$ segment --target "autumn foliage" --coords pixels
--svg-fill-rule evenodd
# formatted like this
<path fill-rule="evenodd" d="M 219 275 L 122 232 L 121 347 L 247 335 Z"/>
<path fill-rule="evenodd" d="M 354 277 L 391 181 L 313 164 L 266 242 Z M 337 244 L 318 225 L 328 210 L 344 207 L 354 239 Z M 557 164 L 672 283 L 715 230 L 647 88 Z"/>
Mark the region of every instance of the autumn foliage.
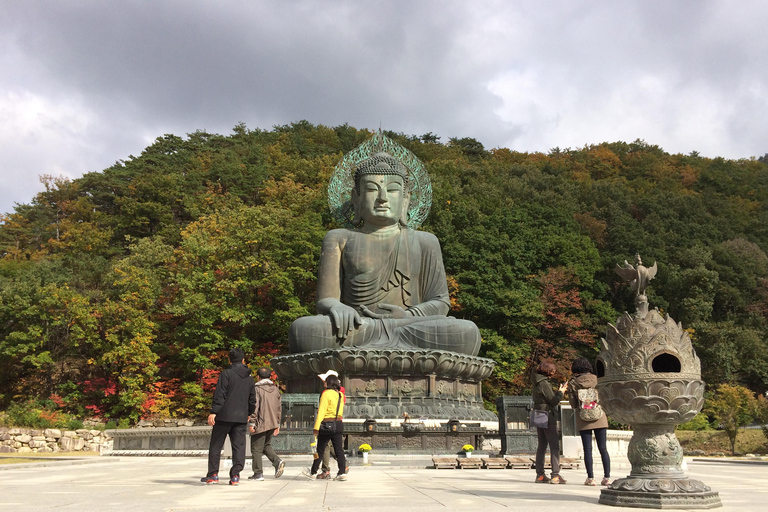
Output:
<path fill-rule="evenodd" d="M 227 136 L 203 132 L 159 137 L 137 157 L 131 156 L 106 169 L 72 180 L 43 176 L 45 190 L 0 219 L 0 410 L 34 397 L 61 413 L 119 419 L 206 415 L 211 393 L 230 347 L 241 347 L 253 369 L 286 351 L 288 326 L 297 317 L 314 314 L 316 274 L 323 234 L 336 226 L 328 210 L 326 188 L 336 161 L 372 134 L 346 125 L 331 128 L 302 121 L 270 130 L 251 130 L 240 124 Z M 768 167 L 763 161 L 711 159 L 696 155 L 671 155 L 643 141 L 608 143 L 529 154 L 498 147 L 489 151 L 471 137 L 453 137 L 444 145 L 433 133 L 417 136 L 387 133 L 423 160 L 433 184 L 432 210 L 423 227 L 440 239 L 449 285 L 452 315 L 474 321 L 482 333 L 481 355 L 498 361 L 494 373 L 486 382 L 485 397 L 528 391 L 528 370 L 544 356 L 556 362 L 560 379 L 567 377 L 571 359 L 579 354 L 594 359 L 605 324 L 633 306 L 632 294 L 611 269 L 639 251 L 647 262 L 659 261 L 659 272 L 648 291 L 650 302 L 689 328 L 709 384 L 734 383 L 759 391 L 768 388 L 768 194 Z"/>

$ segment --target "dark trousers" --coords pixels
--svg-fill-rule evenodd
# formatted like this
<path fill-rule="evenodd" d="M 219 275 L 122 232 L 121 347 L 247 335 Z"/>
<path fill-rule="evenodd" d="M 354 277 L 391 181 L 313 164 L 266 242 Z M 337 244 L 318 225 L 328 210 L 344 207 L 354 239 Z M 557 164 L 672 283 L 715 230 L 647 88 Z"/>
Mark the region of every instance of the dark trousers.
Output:
<path fill-rule="evenodd" d="M 271 429 L 266 431 L 251 435 L 251 445 L 252 465 L 254 474 L 263 474 L 262 455 L 267 457 L 276 469 L 279 465 L 280 460 L 271 445 L 271 441 L 275 429 Z"/>
<path fill-rule="evenodd" d="M 336 421 L 336 432 L 331 435 L 320 433 L 318 434 L 317 452 L 321 457 L 314 459 L 311 470 L 311 474 L 316 474 L 322 461 L 322 456 L 328 443 L 331 442 L 335 453 L 338 466 L 338 475 L 344 474 L 346 470 L 346 460 L 343 448 L 343 421 Z"/>
<path fill-rule="evenodd" d="M 594 431 L 596 443 L 601 456 L 605 478 L 610 478 L 610 458 L 608 453 L 606 440 L 607 428 L 599 428 L 597 429 L 580 431 L 584 455 L 584 460 L 588 475 L 588 478 L 594 478 L 593 469 L 592 444 L 592 432 Z"/>
<path fill-rule="evenodd" d="M 211 476 L 218 473 L 219 469 L 221 452 L 227 436 L 229 436 L 232 452 L 232 467 L 230 470 L 230 477 L 239 475 L 244 466 L 245 458 L 245 439 L 247 428 L 247 423 L 237 423 L 221 421 L 217 420 L 212 429 L 208 458 L 208 471 L 207 476 Z"/>
<path fill-rule="evenodd" d="M 538 440 L 538 445 L 536 457 L 536 472 L 538 477 L 545 474 L 544 468 L 547 446 L 549 444 L 551 464 L 551 476 L 558 476 L 560 471 L 559 458 L 559 438 L 557 428 L 557 423 L 550 412 L 548 425 L 547 429 L 537 428 Z"/>

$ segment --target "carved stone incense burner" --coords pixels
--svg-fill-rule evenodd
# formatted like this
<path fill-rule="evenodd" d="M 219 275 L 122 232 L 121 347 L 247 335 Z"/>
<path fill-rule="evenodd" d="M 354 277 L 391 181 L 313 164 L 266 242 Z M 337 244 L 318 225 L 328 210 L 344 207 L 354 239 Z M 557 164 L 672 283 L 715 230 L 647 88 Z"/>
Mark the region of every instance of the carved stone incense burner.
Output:
<path fill-rule="evenodd" d="M 637 267 L 626 263 L 616 271 L 636 285 L 635 315 L 625 313 L 614 325 L 609 324 L 596 365 L 600 401 L 608 416 L 615 420 L 632 426 L 634 432 L 629 446 L 628 455 L 632 468 L 630 475 L 616 480 L 601 493 L 599 502 L 607 505 L 649 508 L 713 508 L 722 506 L 719 495 L 702 482 L 688 478 L 682 470 L 683 451 L 675 435 L 675 426 L 690 420 L 703 408 L 705 384 L 701 379 L 700 361 L 693 348 L 688 333 L 668 315 L 663 316 L 655 309 L 649 311 L 645 288 L 656 272 L 656 265 L 646 269 L 637 255 Z"/>

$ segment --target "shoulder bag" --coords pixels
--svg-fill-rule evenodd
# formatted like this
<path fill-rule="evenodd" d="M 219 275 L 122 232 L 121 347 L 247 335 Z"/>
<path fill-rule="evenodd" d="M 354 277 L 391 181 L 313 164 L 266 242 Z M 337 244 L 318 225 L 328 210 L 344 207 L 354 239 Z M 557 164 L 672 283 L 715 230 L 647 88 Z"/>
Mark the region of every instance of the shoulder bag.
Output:
<path fill-rule="evenodd" d="M 338 414 L 341 402 L 341 393 L 337 391 L 338 395 L 338 400 L 335 418 L 333 422 L 327 421 L 323 421 L 320 423 L 319 432 L 321 434 L 336 434 L 336 423 L 338 420 Z"/>

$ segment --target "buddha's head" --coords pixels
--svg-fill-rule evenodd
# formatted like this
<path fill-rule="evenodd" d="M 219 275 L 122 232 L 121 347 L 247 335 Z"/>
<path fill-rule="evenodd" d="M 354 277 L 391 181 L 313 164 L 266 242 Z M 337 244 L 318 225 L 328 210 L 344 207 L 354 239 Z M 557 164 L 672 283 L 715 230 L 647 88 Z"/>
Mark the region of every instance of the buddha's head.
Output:
<path fill-rule="evenodd" d="M 403 226 L 407 226 L 407 215 L 409 199 L 408 184 L 408 177 L 406 169 L 397 159 L 386 153 L 381 152 L 364 161 L 355 169 L 354 178 L 355 184 L 352 193 L 352 202 L 355 214 L 353 222 L 355 226 L 367 225 L 371 227 L 383 227 L 399 223 Z"/>

